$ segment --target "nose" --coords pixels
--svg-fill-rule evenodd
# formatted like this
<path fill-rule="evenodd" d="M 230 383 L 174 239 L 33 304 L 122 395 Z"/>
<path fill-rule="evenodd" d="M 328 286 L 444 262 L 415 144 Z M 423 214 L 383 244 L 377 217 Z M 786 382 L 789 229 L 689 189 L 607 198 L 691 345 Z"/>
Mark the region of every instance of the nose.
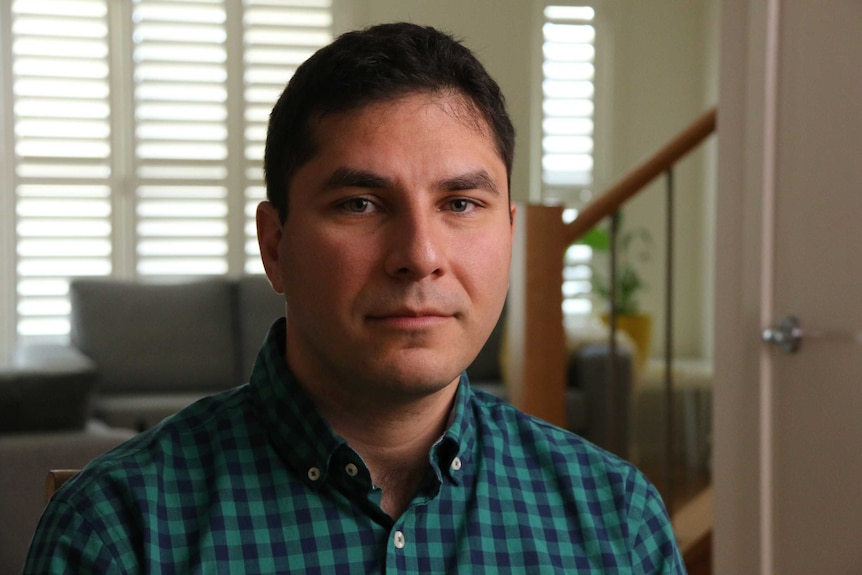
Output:
<path fill-rule="evenodd" d="M 445 251 L 443 231 L 432 216 L 405 212 L 389 222 L 387 240 L 386 272 L 391 276 L 414 281 L 443 273 L 442 256 Z"/>

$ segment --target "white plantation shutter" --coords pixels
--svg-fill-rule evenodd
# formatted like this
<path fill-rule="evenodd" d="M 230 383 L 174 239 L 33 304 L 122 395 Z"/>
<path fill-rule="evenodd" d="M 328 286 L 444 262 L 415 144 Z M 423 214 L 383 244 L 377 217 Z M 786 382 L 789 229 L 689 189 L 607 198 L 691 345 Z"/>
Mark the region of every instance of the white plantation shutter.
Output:
<path fill-rule="evenodd" d="M 166 275 L 223 274 L 228 272 L 228 141 L 226 11 L 223 0 L 189 2 L 149 0 L 134 0 L 132 11 L 134 102 L 134 173 L 136 252 L 136 272 L 141 275 Z"/>
<path fill-rule="evenodd" d="M 254 216 L 257 204 L 266 197 L 262 179 L 262 164 L 267 122 L 271 108 L 297 67 L 320 47 L 332 42 L 332 0 L 246 0 L 244 13 L 245 45 L 243 66 L 245 140 L 244 159 L 246 224 L 245 229 L 245 270 L 249 273 L 263 273 L 263 268 L 259 256 Z"/>
<path fill-rule="evenodd" d="M 15 227 L 15 329 L 18 339 L 62 338 L 69 332 L 68 278 L 81 275 L 176 276 L 253 273 L 261 271 L 254 230 L 254 210 L 263 197 L 262 162 L 266 125 L 270 109 L 297 65 L 332 38 L 332 0 L 0 0 L 12 18 L 0 21 L 12 47 L 7 57 L 12 73 L 3 75 L 4 91 L 13 94 L 6 113 L 14 133 L 5 139 L 15 150 L 8 164 L 14 173 L 0 180 L 14 195 L 14 214 L 4 214 L 2 224 Z"/>
<path fill-rule="evenodd" d="M 594 9 L 584 6 L 547 6 L 544 11 L 545 21 L 543 28 L 543 68 L 542 175 L 546 196 L 564 197 L 574 189 L 588 189 L 593 180 L 595 65 L 595 28 L 593 24 Z"/>
<path fill-rule="evenodd" d="M 571 206 L 563 215 L 569 220 L 574 219 L 580 206 L 591 198 L 594 179 L 594 147 L 596 26 L 594 7 L 581 5 L 546 5 L 543 12 L 542 45 L 542 185 L 544 200 Z M 569 247 L 565 255 L 563 285 L 564 311 L 568 316 L 586 315 L 592 311 L 591 290 L 591 267 L 592 252 L 589 247 L 575 244 Z"/>
<path fill-rule="evenodd" d="M 16 252 L 17 333 L 22 337 L 68 333 L 67 277 L 74 275 L 104 275 L 112 272 L 112 175 L 108 25 L 107 5 L 102 1 L 68 1 L 16 0 L 11 4 L 14 177 Z"/>

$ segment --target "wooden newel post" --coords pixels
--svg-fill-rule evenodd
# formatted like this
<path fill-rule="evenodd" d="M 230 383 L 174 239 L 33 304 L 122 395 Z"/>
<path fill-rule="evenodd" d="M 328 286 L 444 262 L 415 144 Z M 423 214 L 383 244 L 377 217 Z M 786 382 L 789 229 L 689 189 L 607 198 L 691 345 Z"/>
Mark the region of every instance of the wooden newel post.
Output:
<path fill-rule="evenodd" d="M 513 404 L 526 412 L 562 427 L 566 424 L 565 397 L 566 367 L 566 347 L 562 311 L 562 275 L 565 246 L 562 207 L 520 204 L 518 210 L 515 225 L 515 240 L 513 252 L 512 276 L 509 299 L 508 323 L 509 391 Z"/>

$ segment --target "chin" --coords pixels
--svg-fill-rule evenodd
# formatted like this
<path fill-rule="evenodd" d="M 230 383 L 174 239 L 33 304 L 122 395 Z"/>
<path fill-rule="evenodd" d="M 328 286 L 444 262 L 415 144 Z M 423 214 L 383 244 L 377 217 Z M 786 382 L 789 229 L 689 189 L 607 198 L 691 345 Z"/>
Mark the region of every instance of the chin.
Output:
<path fill-rule="evenodd" d="M 453 363 L 449 362 L 447 368 L 432 364 L 426 361 L 416 360 L 407 362 L 401 361 L 394 365 L 382 366 L 375 370 L 379 375 L 376 379 L 378 387 L 385 389 L 389 393 L 396 393 L 405 397 L 420 398 L 432 395 L 458 382 L 462 370 L 455 371 L 452 367 Z"/>
<path fill-rule="evenodd" d="M 400 374 L 389 380 L 389 386 L 400 391 L 406 395 L 421 396 L 428 396 L 443 390 L 452 385 L 457 384 L 460 376 L 460 372 L 454 375 L 449 372 L 442 374 L 435 374 L 426 372 L 422 373 L 413 373 Z"/>

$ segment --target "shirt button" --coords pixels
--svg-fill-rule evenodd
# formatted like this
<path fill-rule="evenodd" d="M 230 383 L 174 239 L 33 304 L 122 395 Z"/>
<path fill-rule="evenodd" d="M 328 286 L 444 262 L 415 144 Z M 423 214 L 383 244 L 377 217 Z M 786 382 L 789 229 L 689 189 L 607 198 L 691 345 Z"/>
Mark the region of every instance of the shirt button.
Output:
<path fill-rule="evenodd" d="M 458 471 L 462 468 L 462 463 L 459 457 L 456 457 L 452 460 L 451 465 L 451 469 L 454 471 Z"/>
<path fill-rule="evenodd" d="M 321 473 L 318 467 L 310 467 L 307 474 L 309 479 L 312 481 L 316 481 L 320 479 Z"/>
<path fill-rule="evenodd" d="M 354 477 L 358 474 L 358 470 L 357 466 L 353 463 L 348 463 L 345 467 L 345 471 L 350 477 Z"/>
<path fill-rule="evenodd" d="M 396 531 L 394 535 L 393 542 L 395 547 L 402 550 L 405 546 L 405 539 L 404 535 L 402 531 Z"/>

